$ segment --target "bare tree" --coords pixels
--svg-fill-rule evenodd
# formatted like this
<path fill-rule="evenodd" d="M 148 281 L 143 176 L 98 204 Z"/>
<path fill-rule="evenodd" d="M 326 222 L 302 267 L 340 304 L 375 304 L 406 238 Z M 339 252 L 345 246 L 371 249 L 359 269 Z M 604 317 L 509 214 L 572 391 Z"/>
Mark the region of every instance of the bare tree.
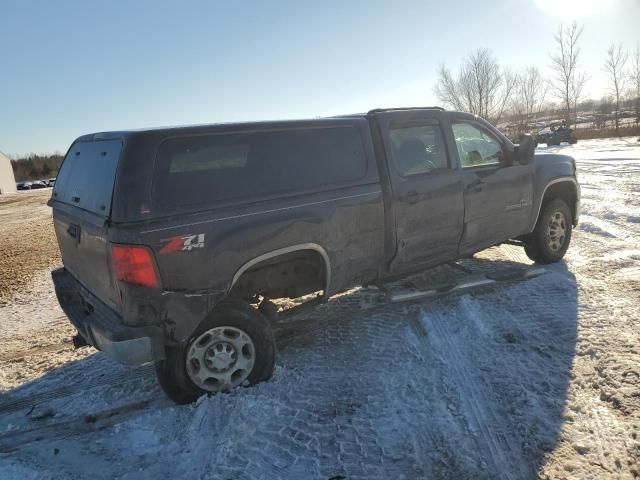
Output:
<path fill-rule="evenodd" d="M 443 103 L 457 110 L 466 111 L 484 118 L 495 124 L 500 121 L 515 86 L 515 76 L 505 69 L 501 68 L 498 62 L 488 49 L 478 49 L 470 54 L 465 60 L 457 76 L 453 75 L 445 65 L 440 66 L 439 77 L 434 89 L 437 96 Z"/>
<path fill-rule="evenodd" d="M 636 44 L 636 46 L 631 66 L 630 79 L 632 95 L 634 98 L 636 118 L 636 126 L 640 125 L 640 44 Z"/>
<path fill-rule="evenodd" d="M 577 127 L 578 107 L 579 103 L 584 99 L 583 92 L 584 94 L 584 88 L 588 79 L 586 72 L 582 71 L 578 71 L 575 75 L 573 81 L 571 85 L 570 94 L 571 105 L 572 105 L 574 114 L 573 119 Z"/>
<path fill-rule="evenodd" d="M 527 130 L 526 124 L 533 120 L 536 113 L 541 110 L 547 93 L 548 88 L 538 68 L 532 65 L 516 75 L 513 99 L 511 103 L 511 107 L 516 119 L 519 133 Z"/>
<path fill-rule="evenodd" d="M 610 83 L 610 91 L 614 96 L 616 107 L 614 115 L 615 121 L 615 128 L 616 134 L 618 136 L 619 122 L 620 99 L 624 92 L 626 80 L 624 70 L 628 57 L 627 52 L 623 50 L 623 45 L 620 43 L 616 45 L 611 45 L 607 52 L 603 69 L 608 75 Z"/>
<path fill-rule="evenodd" d="M 575 20 L 571 25 L 565 26 L 561 23 L 554 37 L 556 44 L 556 51 L 550 54 L 551 62 L 551 67 L 553 74 L 549 81 L 549 86 L 556 97 L 561 100 L 564 106 L 565 118 L 567 125 L 570 125 L 572 106 L 575 108 L 581 95 L 587 79 L 586 74 L 580 72 L 578 62 L 580 50 L 578 46 L 578 41 L 583 31 L 583 27 L 579 27 Z"/>

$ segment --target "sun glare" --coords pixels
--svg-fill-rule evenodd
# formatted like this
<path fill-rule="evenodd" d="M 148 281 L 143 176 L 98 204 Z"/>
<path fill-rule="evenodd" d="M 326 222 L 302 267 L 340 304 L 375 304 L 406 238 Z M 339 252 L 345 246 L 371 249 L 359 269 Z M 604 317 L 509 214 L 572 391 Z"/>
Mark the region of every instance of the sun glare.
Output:
<path fill-rule="evenodd" d="M 552 16 L 574 18 L 600 14 L 610 10 L 616 2 L 616 0 L 534 0 L 534 2 L 539 9 L 546 14 Z"/>

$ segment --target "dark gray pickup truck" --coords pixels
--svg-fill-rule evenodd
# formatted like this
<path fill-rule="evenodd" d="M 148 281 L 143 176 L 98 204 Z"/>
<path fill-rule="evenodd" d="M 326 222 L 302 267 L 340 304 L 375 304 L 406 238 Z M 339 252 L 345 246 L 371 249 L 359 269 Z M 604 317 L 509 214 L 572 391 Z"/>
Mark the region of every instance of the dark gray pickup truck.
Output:
<path fill-rule="evenodd" d="M 509 240 L 520 241 L 531 259 L 544 264 L 562 259 L 578 219 L 580 194 L 574 159 L 560 155 L 535 155 L 531 137 L 516 146 L 490 124 L 472 115 L 435 108 L 378 109 L 362 114 L 312 120 L 225 124 L 100 133 L 79 137 L 71 146 L 62 165 L 50 201 L 64 267 L 52 273 L 58 300 L 79 334 L 73 339 L 77 346 L 90 344 L 128 365 L 155 362 L 160 384 L 176 402 L 189 402 L 206 392 L 224 391 L 270 378 L 274 366 L 275 344 L 269 320 L 274 314 L 272 299 L 320 293 L 319 300 L 356 285 L 390 281 Z"/>

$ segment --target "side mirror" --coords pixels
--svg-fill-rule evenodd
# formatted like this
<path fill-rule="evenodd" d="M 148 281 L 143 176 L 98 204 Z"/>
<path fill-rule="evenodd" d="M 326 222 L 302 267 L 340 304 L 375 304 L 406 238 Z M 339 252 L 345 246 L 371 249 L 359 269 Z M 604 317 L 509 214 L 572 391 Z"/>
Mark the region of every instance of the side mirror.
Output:
<path fill-rule="evenodd" d="M 520 164 L 525 165 L 532 163 L 533 161 L 536 145 L 533 137 L 529 134 L 521 134 L 519 144 L 515 146 L 514 157 Z"/>

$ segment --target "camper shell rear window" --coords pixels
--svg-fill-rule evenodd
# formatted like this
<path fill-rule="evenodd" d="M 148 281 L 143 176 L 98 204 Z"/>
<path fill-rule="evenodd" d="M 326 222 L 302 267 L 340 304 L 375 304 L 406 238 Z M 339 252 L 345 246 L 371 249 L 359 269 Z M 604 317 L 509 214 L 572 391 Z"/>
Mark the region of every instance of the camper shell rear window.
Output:
<path fill-rule="evenodd" d="M 57 177 L 52 196 L 55 200 L 78 207 L 104 217 L 109 217 L 116 171 L 122 148 L 122 140 L 100 140 L 74 143 L 65 158 Z"/>

